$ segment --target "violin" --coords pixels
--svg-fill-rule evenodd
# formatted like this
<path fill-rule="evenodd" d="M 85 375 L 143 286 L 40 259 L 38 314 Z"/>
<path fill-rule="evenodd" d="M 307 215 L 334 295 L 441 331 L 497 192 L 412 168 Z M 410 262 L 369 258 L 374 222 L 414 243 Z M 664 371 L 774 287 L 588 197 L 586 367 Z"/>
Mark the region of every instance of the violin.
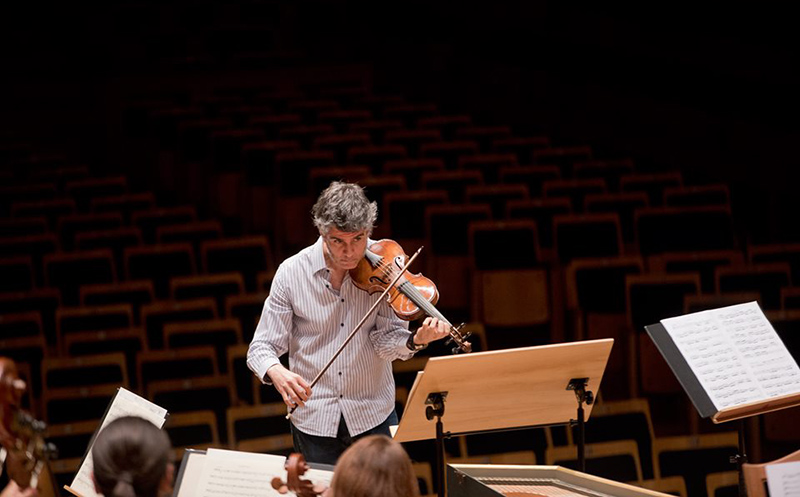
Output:
<path fill-rule="evenodd" d="M 307 471 L 309 467 L 304 457 L 298 453 L 292 453 L 287 459 L 285 465 L 287 472 L 287 481 L 285 482 L 278 477 L 273 478 L 271 482 L 272 487 L 280 494 L 284 495 L 290 491 L 295 493 L 297 497 L 312 497 L 325 496 L 328 490 L 327 486 L 320 484 L 315 484 L 309 480 L 305 480 L 301 478 Z"/>
<path fill-rule="evenodd" d="M 387 239 L 374 242 L 366 249 L 365 256 L 354 269 L 349 272 L 355 286 L 371 294 L 384 291 L 389 288 L 387 300 L 396 315 L 402 319 L 410 321 L 426 315 L 437 318 L 448 326 L 450 337 L 448 343 L 456 343 L 452 353 L 472 352 L 472 345 L 465 340 L 470 334 L 462 335 L 460 330 L 464 325 L 454 326 L 439 312 L 435 305 L 438 301 L 439 295 L 436 285 L 428 278 L 419 273 L 413 274 L 406 271 L 393 286 L 389 287 L 395 275 L 407 266 L 409 258 L 397 242 Z"/>
<path fill-rule="evenodd" d="M 59 495 L 55 485 L 55 480 L 50 473 L 46 461 L 55 455 L 55 447 L 46 441 L 44 436 L 46 425 L 20 408 L 20 400 L 25 389 L 25 382 L 19 378 L 15 363 L 8 358 L 0 357 L 0 445 L 5 453 L 5 460 L 0 459 L 0 465 L 5 462 L 9 478 L 21 488 L 36 487 L 41 497 L 51 497 Z"/>

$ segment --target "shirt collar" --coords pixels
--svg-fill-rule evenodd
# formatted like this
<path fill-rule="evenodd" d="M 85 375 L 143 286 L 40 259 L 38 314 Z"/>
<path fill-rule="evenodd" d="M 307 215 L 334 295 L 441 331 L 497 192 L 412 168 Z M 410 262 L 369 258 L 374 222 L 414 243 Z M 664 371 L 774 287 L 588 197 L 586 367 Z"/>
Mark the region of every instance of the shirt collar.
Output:
<path fill-rule="evenodd" d="M 323 244 L 323 239 L 321 235 L 313 246 L 311 253 L 311 257 L 312 271 L 315 273 L 327 269 L 324 253 Z"/>

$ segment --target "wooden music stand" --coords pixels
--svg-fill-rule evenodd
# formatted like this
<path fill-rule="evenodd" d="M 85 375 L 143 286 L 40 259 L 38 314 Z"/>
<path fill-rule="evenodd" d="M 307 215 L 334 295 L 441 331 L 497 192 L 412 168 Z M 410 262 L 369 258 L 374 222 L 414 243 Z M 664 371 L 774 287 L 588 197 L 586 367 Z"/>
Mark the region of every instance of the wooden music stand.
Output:
<path fill-rule="evenodd" d="M 773 464 L 800 461 L 800 449 L 786 456 L 770 462 L 758 464 L 743 463 L 742 470 L 748 497 L 766 497 L 767 493 L 765 488 L 766 482 L 766 467 Z"/>
<path fill-rule="evenodd" d="M 614 339 L 588 341 L 431 358 L 423 371 L 418 374 L 410 392 L 403 415 L 395 435 L 396 440 L 402 442 L 436 439 L 439 482 L 438 496 L 446 495 L 444 444 L 444 437 L 523 428 L 570 424 L 577 422 L 581 439 L 585 405 L 589 416 L 593 402 L 593 392 L 599 388 Z M 583 460 L 583 440 L 579 440 L 579 460 Z M 443 431 L 446 422 L 448 431 Z"/>

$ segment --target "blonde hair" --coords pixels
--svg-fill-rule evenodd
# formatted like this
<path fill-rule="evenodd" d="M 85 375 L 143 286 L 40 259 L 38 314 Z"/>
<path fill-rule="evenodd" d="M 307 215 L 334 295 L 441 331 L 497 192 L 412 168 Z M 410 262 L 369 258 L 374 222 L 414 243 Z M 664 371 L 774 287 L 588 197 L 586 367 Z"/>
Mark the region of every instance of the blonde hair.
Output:
<path fill-rule="evenodd" d="M 410 459 L 401 445 L 385 435 L 369 435 L 359 440 L 344 452 L 337 463 L 331 485 L 331 497 L 419 497 L 419 488 Z"/>

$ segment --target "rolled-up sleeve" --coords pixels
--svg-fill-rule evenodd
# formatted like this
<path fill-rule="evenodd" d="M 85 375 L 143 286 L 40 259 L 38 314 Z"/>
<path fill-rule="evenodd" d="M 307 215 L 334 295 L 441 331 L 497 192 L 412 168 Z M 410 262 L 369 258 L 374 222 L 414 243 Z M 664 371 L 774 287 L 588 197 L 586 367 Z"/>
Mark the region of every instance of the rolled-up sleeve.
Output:
<path fill-rule="evenodd" d="M 274 365 L 279 363 L 279 357 L 287 352 L 293 317 L 293 311 L 290 299 L 288 294 L 289 290 L 286 284 L 286 272 L 279 268 L 271 285 L 270 293 L 265 301 L 260 318 L 247 354 L 247 364 L 250 370 L 264 383 L 270 383 L 266 375 L 267 370 Z"/>
<path fill-rule="evenodd" d="M 399 319 L 389 305 L 379 305 L 377 311 L 375 324 L 375 328 L 371 331 L 369 336 L 376 353 L 382 359 L 388 361 L 392 361 L 396 359 L 407 360 L 413 356 L 414 352 L 410 351 L 406 345 L 408 339 L 410 335 L 408 330 L 409 322 Z"/>

